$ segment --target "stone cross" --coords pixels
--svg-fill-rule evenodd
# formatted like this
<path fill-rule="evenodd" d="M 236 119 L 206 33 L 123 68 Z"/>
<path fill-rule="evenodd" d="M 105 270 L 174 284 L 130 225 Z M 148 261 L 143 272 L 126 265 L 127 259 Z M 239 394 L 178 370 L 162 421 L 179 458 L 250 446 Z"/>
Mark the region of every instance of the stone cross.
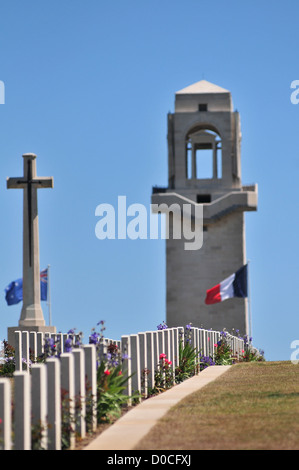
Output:
<path fill-rule="evenodd" d="M 36 172 L 36 155 L 32 154 L 23 154 L 24 172 L 24 177 L 19 177 L 7 178 L 7 189 L 23 189 L 23 287 L 23 305 L 19 322 L 19 327 L 44 326 L 45 322 L 40 301 L 40 280 L 39 247 L 38 215 L 37 196 L 37 189 L 42 188 L 53 188 L 53 177 L 37 177 Z"/>

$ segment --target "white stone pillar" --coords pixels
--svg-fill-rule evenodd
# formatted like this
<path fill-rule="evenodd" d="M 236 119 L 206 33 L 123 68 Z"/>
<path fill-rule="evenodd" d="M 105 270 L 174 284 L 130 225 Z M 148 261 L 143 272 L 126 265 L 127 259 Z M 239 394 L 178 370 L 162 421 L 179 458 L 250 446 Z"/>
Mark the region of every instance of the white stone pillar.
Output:
<path fill-rule="evenodd" d="M 174 354 L 174 358 L 173 362 L 175 368 L 176 367 L 179 365 L 179 332 L 178 328 L 173 328 L 173 344 Z"/>
<path fill-rule="evenodd" d="M 57 345 L 56 346 L 57 354 L 58 356 L 62 353 L 64 352 L 63 347 L 63 334 L 61 333 L 57 333 L 59 334 L 56 334 Z"/>
<path fill-rule="evenodd" d="M 159 330 L 157 331 L 158 341 L 158 348 L 159 348 L 157 360 L 159 361 L 159 357 L 161 353 L 162 353 L 166 354 L 165 349 L 165 336 L 164 334 L 165 330 Z"/>
<path fill-rule="evenodd" d="M 31 389 L 30 385 L 31 377 L 27 372 L 18 371 L 14 373 L 14 397 L 15 395 L 14 421 L 15 443 L 14 450 L 31 450 L 31 402 L 30 395 Z"/>
<path fill-rule="evenodd" d="M 193 329 L 192 327 L 193 335 L 193 346 L 192 344 L 193 350 L 194 348 L 196 353 L 195 360 L 195 372 L 197 372 L 197 367 L 199 363 L 199 357 L 198 353 L 199 349 L 198 338 L 198 328 L 194 327 Z"/>
<path fill-rule="evenodd" d="M 44 352 L 44 334 L 41 332 L 37 332 L 37 356 L 41 356 Z"/>
<path fill-rule="evenodd" d="M 32 417 L 32 426 L 40 426 L 40 446 L 42 450 L 47 450 L 48 435 L 47 428 L 47 381 L 46 368 L 45 364 L 33 364 L 31 369 L 32 383 L 31 395 Z"/>
<path fill-rule="evenodd" d="M 46 360 L 47 382 L 47 410 L 48 414 L 47 417 L 49 426 L 48 433 L 48 450 L 61 450 L 61 365 L 59 359 L 51 357 Z"/>
<path fill-rule="evenodd" d="M 86 401 L 87 403 L 86 412 L 90 415 L 91 429 L 87 431 L 95 431 L 97 427 L 97 367 L 96 346 L 93 344 L 89 344 L 83 346 L 84 356 L 85 374 L 86 380 L 85 384 L 86 396 Z"/>
<path fill-rule="evenodd" d="M 142 393 L 144 394 L 144 397 L 147 397 L 148 389 L 147 385 L 148 379 L 146 371 L 147 371 L 147 340 L 145 331 L 140 333 L 138 333 L 139 340 L 140 356 L 140 365 L 141 385 L 140 383 Z"/>
<path fill-rule="evenodd" d="M 132 393 L 136 392 L 137 391 L 141 392 L 141 380 L 140 357 L 140 352 L 139 339 L 138 335 L 134 334 L 130 335 L 131 349 L 131 363 L 132 385 Z"/>
<path fill-rule="evenodd" d="M 74 361 L 75 383 L 75 390 L 76 412 L 76 431 L 81 438 L 84 438 L 86 434 L 86 407 L 85 376 L 85 372 L 84 351 L 78 348 L 73 350 Z"/>
<path fill-rule="evenodd" d="M 37 333 L 31 331 L 29 334 L 29 347 L 31 352 L 32 358 L 33 361 L 36 362 L 37 354 Z"/>
<path fill-rule="evenodd" d="M 0 450 L 11 450 L 12 446 L 11 438 L 12 432 L 11 402 L 11 384 L 9 379 L 5 378 L 0 379 Z"/>
<path fill-rule="evenodd" d="M 203 354 L 204 356 L 208 356 L 207 341 L 207 331 L 205 330 L 203 330 Z"/>
<path fill-rule="evenodd" d="M 17 371 L 21 371 L 22 369 L 22 335 L 21 331 L 15 331 L 14 335 L 15 337 L 15 370 Z"/>
<path fill-rule="evenodd" d="M 159 340 L 158 331 L 153 331 L 153 336 L 154 354 L 154 370 L 156 369 L 157 365 L 159 362 L 159 356 L 161 352 L 159 349 Z"/>
<path fill-rule="evenodd" d="M 132 373 L 131 364 L 131 349 L 130 336 L 125 335 L 121 337 L 122 347 L 122 355 L 126 355 L 128 359 L 124 359 L 122 365 L 122 372 L 125 377 L 130 377 Z M 130 397 L 132 394 L 132 378 L 128 378 L 128 380 L 126 384 L 126 389 L 124 390 L 124 394 L 128 395 Z M 131 400 L 129 400 L 129 404 L 131 404 Z"/>
<path fill-rule="evenodd" d="M 65 400 L 62 407 L 66 410 L 67 419 L 69 419 L 69 430 L 70 428 L 68 439 L 69 448 L 70 450 L 74 449 L 75 445 L 75 428 L 74 424 L 75 416 L 75 411 L 74 374 L 74 356 L 70 353 L 64 353 L 60 355 L 61 367 L 61 387 L 63 396 L 62 400 Z"/>
<path fill-rule="evenodd" d="M 154 345 L 154 336 L 153 332 L 149 331 L 150 332 L 146 332 L 146 346 L 147 364 L 147 368 L 149 372 L 147 377 L 148 387 L 153 388 L 154 388 L 154 378 L 155 366 Z"/>
<path fill-rule="evenodd" d="M 29 352 L 29 332 L 27 331 L 22 331 L 22 362 L 23 360 L 26 362 L 23 362 L 24 366 L 23 369 L 27 371 L 27 373 L 30 369 L 29 363 L 30 359 Z"/>

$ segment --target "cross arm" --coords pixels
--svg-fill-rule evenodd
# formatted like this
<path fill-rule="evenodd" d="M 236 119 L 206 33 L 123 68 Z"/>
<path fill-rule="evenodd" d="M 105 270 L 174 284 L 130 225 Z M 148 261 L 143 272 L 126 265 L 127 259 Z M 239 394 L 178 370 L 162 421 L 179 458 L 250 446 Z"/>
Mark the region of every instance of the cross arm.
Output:
<path fill-rule="evenodd" d="M 22 177 L 9 177 L 11 178 L 7 178 L 7 189 L 22 189 L 26 188 L 28 183 L 31 183 L 36 188 L 53 188 L 54 184 L 54 182 L 53 177 L 37 177 L 29 181 L 26 179 Z"/>
<path fill-rule="evenodd" d="M 25 179 L 21 177 L 17 178 L 18 177 L 10 177 L 6 179 L 7 185 L 7 189 L 14 189 L 16 188 L 23 189 L 25 188 L 27 184 Z"/>
<path fill-rule="evenodd" d="M 54 186 L 54 181 L 53 177 L 37 177 L 32 180 L 32 185 L 33 183 L 35 187 L 40 188 L 53 188 Z"/>

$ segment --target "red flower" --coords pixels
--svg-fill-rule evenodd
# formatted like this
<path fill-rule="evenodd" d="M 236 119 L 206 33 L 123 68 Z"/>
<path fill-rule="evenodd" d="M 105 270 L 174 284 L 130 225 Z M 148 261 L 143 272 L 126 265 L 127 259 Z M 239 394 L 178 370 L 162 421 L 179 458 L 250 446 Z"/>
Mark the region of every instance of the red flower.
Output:
<path fill-rule="evenodd" d="M 166 354 L 162 353 L 161 353 L 159 357 L 161 359 L 166 358 Z"/>
<path fill-rule="evenodd" d="M 109 370 L 105 370 L 104 373 L 106 375 L 110 375 L 110 371 Z"/>

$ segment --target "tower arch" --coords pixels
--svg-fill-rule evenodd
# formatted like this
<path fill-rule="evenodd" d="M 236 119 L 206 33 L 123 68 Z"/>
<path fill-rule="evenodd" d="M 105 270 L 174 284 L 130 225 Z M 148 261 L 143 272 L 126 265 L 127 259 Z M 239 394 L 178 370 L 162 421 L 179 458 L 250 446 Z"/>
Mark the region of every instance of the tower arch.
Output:
<path fill-rule="evenodd" d="M 193 127 L 186 135 L 186 179 L 218 179 L 222 177 L 222 141 L 219 132 L 215 130 L 214 126 L 204 125 Z"/>

